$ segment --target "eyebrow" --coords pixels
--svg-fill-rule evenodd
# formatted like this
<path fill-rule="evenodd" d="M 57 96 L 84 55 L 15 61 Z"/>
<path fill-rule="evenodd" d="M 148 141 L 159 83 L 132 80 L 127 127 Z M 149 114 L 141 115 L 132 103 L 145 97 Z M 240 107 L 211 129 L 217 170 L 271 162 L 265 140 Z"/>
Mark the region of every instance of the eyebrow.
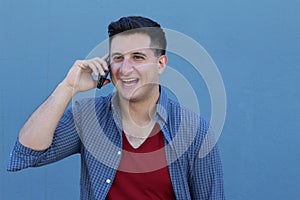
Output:
<path fill-rule="evenodd" d="M 137 55 L 142 55 L 146 57 L 148 56 L 144 53 L 142 52 L 134 52 L 130 54 Z"/>
<path fill-rule="evenodd" d="M 123 55 L 120 53 L 112 53 L 111 57 L 112 56 L 119 55 Z"/>
<path fill-rule="evenodd" d="M 137 51 L 138 52 L 133 52 L 128 54 L 138 55 L 142 55 L 146 57 L 148 56 L 145 54 L 145 53 Z M 119 55 L 117 56 L 123 55 L 123 54 L 117 52 L 113 53 L 112 53 L 111 57 L 112 56 Z"/>

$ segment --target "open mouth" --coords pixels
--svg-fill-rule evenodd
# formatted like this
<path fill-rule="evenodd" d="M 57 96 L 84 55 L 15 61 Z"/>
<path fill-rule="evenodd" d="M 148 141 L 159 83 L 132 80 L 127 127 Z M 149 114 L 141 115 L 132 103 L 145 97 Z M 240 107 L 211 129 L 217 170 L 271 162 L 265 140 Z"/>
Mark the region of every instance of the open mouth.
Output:
<path fill-rule="evenodd" d="M 123 87 L 131 88 L 131 87 L 135 86 L 138 82 L 139 79 L 137 78 L 128 78 L 124 79 L 121 79 L 121 80 Z"/>

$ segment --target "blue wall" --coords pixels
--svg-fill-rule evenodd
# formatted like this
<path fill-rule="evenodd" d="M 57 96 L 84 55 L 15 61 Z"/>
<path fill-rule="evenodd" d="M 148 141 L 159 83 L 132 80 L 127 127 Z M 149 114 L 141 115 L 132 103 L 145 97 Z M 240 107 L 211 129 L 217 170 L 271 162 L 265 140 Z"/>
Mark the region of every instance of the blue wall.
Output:
<path fill-rule="evenodd" d="M 154 0 L 146 2 L 136 1 L 94 0 L 50 1 L 43 0 L 33 1 L 0 0 L 0 86 L 1 90 L 0 103 L 0 200 L 21 199 L 79 199 L 79 184 L 80 160 L 78 154 L 54 164 L 42 168 L 30 169 L 15 173 L 5 172 L 9 155 L 21 127 L 31 113 L 51 92 L 63 78 L 75 59 L 83 59 L 96 45 L 107 37 L 105 28 L 109 22 L 125 15 L 142 15 L 151 17 L 158 21 L 166 28 L 177 30 L 195 39 L 207 50 L 217 65 L 223 78 L 227 94 L 227 115 L 225 125 L 219 141 L 223 162 L 225 187 L 227 199 L 242 200 L 283 199 L 300 199 L 299 185 L 300 181 L 300 133 L 300 91 L 299 87 L 300 65 L 300 0 L 265 0 L 255 1 L 251 0 L 205 1 L 168 1 Z"/>

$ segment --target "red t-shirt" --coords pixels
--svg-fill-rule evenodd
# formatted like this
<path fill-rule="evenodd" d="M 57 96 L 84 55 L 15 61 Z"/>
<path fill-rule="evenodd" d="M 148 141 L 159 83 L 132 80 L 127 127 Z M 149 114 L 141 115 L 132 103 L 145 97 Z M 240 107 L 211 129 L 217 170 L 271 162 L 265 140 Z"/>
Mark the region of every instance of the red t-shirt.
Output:
<path fill-rule="evenodd" d="M 148 200 L 175 200 L 175 196 L 170 178 L 164 148 L 164 139 L 163 134 L 159 128 L 159 127 L 156 123 L 150 135 L 142 145 L 136 149 L 131 146 L 123 132 L 123 149 L 121 161 L 113 183 L 105 200 Z"/>

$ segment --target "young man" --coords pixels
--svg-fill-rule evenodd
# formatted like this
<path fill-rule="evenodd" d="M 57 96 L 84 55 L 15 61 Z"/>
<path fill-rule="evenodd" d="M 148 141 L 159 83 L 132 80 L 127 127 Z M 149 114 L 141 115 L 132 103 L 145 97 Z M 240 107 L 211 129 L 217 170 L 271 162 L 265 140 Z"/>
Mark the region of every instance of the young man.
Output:
<path fill-rule="evenodd" d="M 8 170 L 15 171 L 30 167 L 35 167 L 54 162 L 76 153 L 81 153 L 81 199 L 183 199 L 224 199 L 222 173 L 219 154 L 216 145 L 206 157 L 199 156 L 201 146 L 210 126 L 196 114 L 182 107 L 177 103 L 168 98 L 159 83 L 159 79 L 169 61 L 165 54 L 166 44 L 165 34 L 158 23 L 143 17 L 125 17 L 109 24 L 110 49 L 109 54 L 103 57 L 76 61 L 65 78 L 50 96 L 32 115 L 21 130 L 10 159 Z M 80 100 L 67 109 L 68 104 L 77 93 L 95 88 L 97 84 L 91 74 L 102 75 L 111 67 L 111 80 L 117 91 L 105 97 Z M 108 84 L 110 80 L 106 79 L 104 85 Z M 109 63 L 105 62 L 109 58 Z"/>

